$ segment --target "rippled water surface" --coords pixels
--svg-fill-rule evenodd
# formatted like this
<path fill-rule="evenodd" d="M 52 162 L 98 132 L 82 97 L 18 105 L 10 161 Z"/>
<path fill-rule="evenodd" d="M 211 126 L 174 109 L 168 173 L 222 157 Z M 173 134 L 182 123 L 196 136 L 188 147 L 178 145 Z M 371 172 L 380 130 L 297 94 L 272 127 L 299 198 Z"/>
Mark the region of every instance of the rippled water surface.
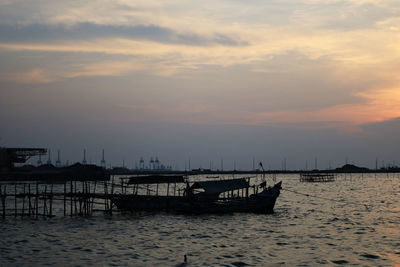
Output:
<path fill-rule="evenodd" d="M 118 214 L 110 216 L 99 214 L 89 218 L 58 217 L 50 219 L 9 218 L 0 222 L 0 266 L 91 266 L 226 266 L 268 266 L 287 265 L 291 266 L 342 265 L 375 266 L 400 266 L 400 178 L 398 174 L 374 175 L 349 174 L 339 176 L 336 182 L 328 183 L 300 183 L 296 175 L 277 176 L 277 180 L 283 180 L 283 189 L 275 207 L 275 213 L 271 215 L 244 214 L 188 216 L 162 213 L 154 214 Z M 185 253 L 187 257 L 187 265 L 182 264 Z"/>

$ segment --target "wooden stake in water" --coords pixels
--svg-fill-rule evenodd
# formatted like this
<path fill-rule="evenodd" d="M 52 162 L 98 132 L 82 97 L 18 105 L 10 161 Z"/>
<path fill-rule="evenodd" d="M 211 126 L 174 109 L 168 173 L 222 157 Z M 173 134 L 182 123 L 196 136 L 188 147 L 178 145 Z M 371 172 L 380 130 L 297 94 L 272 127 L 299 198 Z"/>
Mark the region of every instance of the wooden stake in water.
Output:
<path fill-rule="evenodd" d="M 107 187 L 107 183 L 105 180 L 104 185 L 104 199 L 105 211 L 109 210 L 108 209 L 108 192 Z"/>
<path fill-rule="evenodd" d="M 5 194 L 3 194 L 1 184 L 0 187 L 0 195 L 2 203 L 2 209 L 3 211 L 2 216 L 4 220 L 5 217 Z"/>
<path fill-rule="evenodd" d="M 63 204 L 63 209 L 64 207 L 63 212 L 65 217 L 66 215 L 66 182 L 64 182 L 64 189 Z"/>
<path fill-rule="evenodd" d="M 113 201 L 114 187 L 114 176 L 112 176 L 111 192 L 110 197 L 110 205 L 109 210 L 110 208 L 110 214 L 112 214 Z"/>
<path fill-rule="evenodd" d="M 94 193 L 92 198 L 91 213 L 92 214 L 93 213 L 94 201 L 97 185 L 97 181 L 95 181 L 94 188 L 93 194 Z"/>
<path fill-rule="evenodd" d="M 38 182 L 36 182 L 36 191 L 35 202 L 35 206 L 36 212 L 35 210 L 36 219 L 38 216 L 38 199 L 39 195 Z"/>
<path fill-rule="evenodd" d="M 45 185 L 45 189 L 43 197 L 43 216 L 46 216 L 46 212 L 47 206 L 46 207 L 47 199 L 47 185 Z"/>
<path fill-rule="evenodd" d="M 14 208 L 15 218 L 17 215 L 17 186 L 18 185 L 14 184 Z"/>
<path fill-rule="evenodd" d="M 71 179 L 70 186 L 70 214 L 71 218 L 73 215 L 73 197 L 72 199 L 73 191 L 73 183 Z"/>
<path fill-rule="evenodd" d="M 51 184 L 51 188 L 50 199 L 50 217 L 52 217 L 52 207 L 53 193 L 53 184 Z"/>
<path fill-rule="evenodd" d="M 76 201 L 77 203 L 76 197 L 77 189 L 76 180 L 74 183 L 74 213 L 75 215 L 79 212 L 76 211 L 78 211 L 77 209 L 77 205 Z"/>
<path fill-rule="evenodd" d="M 25 195 L 26 197 L 25 192 L 25 184 L 23 184 L 23 194 L 22 199 L 23 197 L 22 208 L 22 216 L 24 216 L 25 201 Z"/>
<path fill-rule="evenodd" d="M 29 201 L 28 206 L 29 204 L 28 212 L 28 214 L 30 217 L 32 212 L 31 211 L 32 206 L 31 208 L 31 197 L 30 182 L 28 185 L 28 203 Z"/>

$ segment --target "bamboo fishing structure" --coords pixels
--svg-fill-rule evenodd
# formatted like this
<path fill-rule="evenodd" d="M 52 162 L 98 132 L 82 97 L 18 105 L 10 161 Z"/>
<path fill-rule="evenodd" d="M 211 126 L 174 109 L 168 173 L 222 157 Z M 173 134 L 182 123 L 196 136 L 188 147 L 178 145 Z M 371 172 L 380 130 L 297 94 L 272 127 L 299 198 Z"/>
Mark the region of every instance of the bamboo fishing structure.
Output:
<path fill-rule="evenodd" d="M 96 211 L 100 211 L 112 214 L 113 204 L 113 198 L 118 194 L 127 193 L 129 186 L 123 184 L 119 185 L 119 190 L 115 193 L 116 184 L 112 181 L 66 181 L 62 183 L 56 183 L 36 181 L 30 181 L 26 182 L 0 182 L 0 217 L 5 218 L 8 216 L 13 216 L 32 217 L 36 218 L 41 217 L 54 217 L 56 213 L 65 216 L 90 216 Z"/>
<path fill-rule="evenodd" d="M 0 218 L 4 218 L 12 216 L 30 217 L 37 218 L 41 217 L 68 216 L 91 216 L 95 212 L 100 212 L 108 214 L 113 214 L 117 209 L 114 204 L 115 198 L 124 195 L 135 195 L 144 194 L 150 197 L 161 197 L 163 194 L 177 196 L 181 196 L 183 190 L 174 184 L 173 186 L 167 185 L 163 188 L 157 184 L 155 188 L 148 185 L 133 184 L 129 184 L 125 178 L 115 178 L 113 175 L 109 181 L 103 181 L 99 180 L 89 181 L 82 180 L 58 181 L 0 181 Z"/>

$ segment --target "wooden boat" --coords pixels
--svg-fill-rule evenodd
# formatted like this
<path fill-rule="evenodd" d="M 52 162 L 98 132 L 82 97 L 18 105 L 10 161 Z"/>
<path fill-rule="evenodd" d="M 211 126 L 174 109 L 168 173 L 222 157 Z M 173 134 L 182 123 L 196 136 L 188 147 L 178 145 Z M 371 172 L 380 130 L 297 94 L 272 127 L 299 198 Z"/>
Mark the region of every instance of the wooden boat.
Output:
<path fill-rule="evenodd" d="M 130 181 L 130 184 L 157 183 L 157 195 L 145 194 L 125 194 L 118 197 L 114 200 L 115 205 L 121 210 L 136 211 L 163 211 L 181 213 L 199 214 L 208 213 L 228 213 L 241 212 L 264 213 L 272 213 L 281 188 L 281 181 L 272 187 L 266 187 L 265 181 L 259 185 L 254 185 L 250 186 L 249 178 L 244 178 L 225 180 L 203 181 L 195 182 L 190 185 L 186 181 L 186 187 L 178 191 L 184 193 L 176 195 L 175 190 L 173 195 L 169 195 L 167 190 L 167 195 L 158 195 L 158 184 L 167 183 L 169 189 L 169 184 L 172 183 L 182 182 L 181 178 L 175 177 L 161 177 L 159 179 L 152 176 L 150 179 L 133 177 Z M 253 194 L 249 194 L 249 191 L 253 191 Z M 258 192 L 259 188 L 262 191 Z"/>
<path fill-rule="evenodd" d="M 178 204 L 175 208 L 178 212 L 191 213 L 197 214 L 206 213 L 227 213 L 242 212 L 263 213 L 267 214 L 272 213 L 275 205 L 276 200 L 280 193 L 281 185 L 281 181 L 270 188 L 265 188 L 261 193 L 253 194 L 248 197 L 242 197 L 223 199 L 216 199 L 212 201 L 207 201 L 196 199 L 180 202 Z"/>

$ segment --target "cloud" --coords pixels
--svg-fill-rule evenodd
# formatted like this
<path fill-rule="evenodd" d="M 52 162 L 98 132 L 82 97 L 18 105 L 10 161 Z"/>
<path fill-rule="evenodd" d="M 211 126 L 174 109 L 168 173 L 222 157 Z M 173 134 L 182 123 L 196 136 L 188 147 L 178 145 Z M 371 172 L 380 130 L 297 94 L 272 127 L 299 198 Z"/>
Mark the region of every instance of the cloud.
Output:
<path fill-rule="evenodd" d="M 161 105 L 151 104 L 137 104 L 139 105 L 131 104 L 121 104 L 120 107 L 126 109 L 131 109 L 137 111 L 142 111 L 140 110 L 149 111 L 154 111 L 159 112 L 163 109 L 159 106 Z"/>
<path fill-rule="evenodd" d="M 2 80 L 28 84 L 37 83 L 48 83 L 52 82 L 58 78 L 54 76 L 49 74 L 46 70 L 42 69 L 30 69 L 32 70 L 9 73 L 5 73 L 1 75 L 0 74 L 0 79 Z"/>
<path fill-rule="evenodd" d="M 198 9 L 198 4 L 193 3 L 182 6 L 180 0 L 164 3 L 160 1 L 142 2 L 117 1 L 113 2 L 95 1 L 57 2 L 41 0 L 36 6 L 25 1 L 9 2 L 3 5 L 3 13 L 16 13 L 15 18 L 4 17 L 0 26 L 0 47 L 7 49 L 41 51 L 74 52 L 86 52 L 151 57 L 153 62 L 167 63 L 171 67 L 179 69 L 183 66 L 190 69 L 199 64 L 214 64 L 224 66 L 262 61 L 269 57 L 295 51 L 312 59 L 327 58 L 346 68 L 352 65 L 374 65 L 382 63 L 399 53 L 397 42 L 393 35 L 396 20 L 393 18 L 399 5 L 393 1 L 389 3 L 380 1 L 301 1 L 274 1 L 270 3 L 260 2 L 258 6 L 239 2 L 228 3 L 224 2 L 210 3 L 203 9 Z M 347 18 L 352 16 L 346 14 L 354 14 L 361 16 L 359 26 L 352 31 L 343 31 L 341 24 L 348 25 Z M 282 19 L 262 14 L 277 14 L 286 19 Z M 344 18 L 340 17 L 340 12 L 345 12 Z M 38 12 L 43 16 L 34 16 Z M 328 23 L 333 27 L 327 28 Z M 377 15 L 372 16 L 369 12 Z"/>
<path fill-rule="evenodd" d="M 149 93 L 143 93 L 144 102 L 135 102 L 136 111 L 150 120 L 154 118 L 177 122 L 228 123 L 261 125 L 268 124 L 291 124 L 297 127 L 345 127 L 349 124 L 358 125 L 370 121 L 385 120 L 397 116 L 396 105 L 398 82 L 394 82 L 400 56 L 397 12 L 400 6 L 393 1 L 322 1 L 318 0 L 290 1 L 258 1 L 257 5 L 239 1 L 233 2 L 185 3 L 178 1 L 165 2 L 123 1 L 53 1 L 41 0 L 35 4 L 25 1 L 2 2 L 0 13 L 0 51 L 2 59 L 19 54 L 34 54 L 37 59 L 11 60 L 15 66 L 9 67 L 6 59 L 0 62 L 3 80 L 25 83 L 52 83 L 67 79 L 72 85 L 80 77 L 88 77 L 87 84 L 96 83 L 100 77 L 115 78 L 116 85 L 128 80 L 132 83 L 132 91 L 136 92 L 145 88 Z M 164 96 L 174 103 L 187 103 L 187 106 L 170 106 L 154 96 L 167 91 Z M 151 78 L 144 86 L 141 82 L 147 74 L 155 80 L 163 76 L 162 82 L 153 86 Z M 138 108 L 146 104 L 160 106 L 161 110 Z"/>
<path fill-rule="evenodd" d="M 45 43 L 69 40 L 71 41 L 76 40 L 83 41 L 92 39 L 113 38 L 124 38 L 134 40 L 150 40 L 155 42 L 180 44 L 184 45 L 205 46 L 219 44 L 229 46 L 247 45 L 245 41 L 236 40 L 231 37 L 221 33 L 208 34 L 208 36 L 204 36 L 194 33 L 180 33 L 168 28 L 162 27 L 155 25 L 137 25 L 133 26 L 113 25 L 102 25 L 90 23 L 80 23 L 69 27 L 62 25 L 47 25 L 41 24 L 23 25 L 18 25 L 0 24 L 0 42 L 7 43 L 23 42 L 21 43 L 38 42 Z"/>
<path fill-rule="evenodd" d="M 89 76 L 87 77 L 96 76 L 120 76 L 130 72 L 144 69 L 147 67 L 140 64 L 130 61 L 103 61 L 105 62 L 100 62 L 89 64 L 83 65 L 85 64 L 75 65 L 72 66 L 73 70 L 68 71 L 70 72 L 65 72 L 62 76 L 66 78 L 71 78 Z"/>
<path fill-rule="evenodd" d="M 102 62 L 84 64 L 73 64 L 69 66 L 56 67 L 52 69 L 44 68 L 39 69 L 35 68 L 23 71 L 6 72 L 2 75 L 0 75 L 0 80 L 10 81 L 18 83 L 28 84 L 49 83 L 65 79 L 71 79 L 81 77 L 117 76 L 121 76 L 131 72 L 142 70 L 148 70 L 152 67 L 130 61 L 104 61 Z M 167 75 L 167 71 L 160 69 L 152 69 L 153 72 L 159 75 Z"/>
<path fill-rule="evenodd" d="M 130 122 L 145 122 L 147 121 L 163 123 L 179 123 L 202 124 L 212 124 L 216 123 L 225 124 L 230 118 L 216 115 L 218 109 L 212 105 L 208 104 L 201 104 L 190 101 L 185 103 L 169 104 L 121 104 L 119 106 L 130 114 L 127 120 Z M 211 115 L 214 118 L 210 120 Z M 134 111 L 134 115 L 130 113 Z M 224 118 L 226 122 L 223 122 Z"/>
<path fill-rule="evenodd" d="M 365 130 L 369 132 L 376 133 L 384 133 L 394 139 L 398 139 L 398 133 L 400 133 L 400 117 L 398 117 L 393 119 L 377 122 L 363 124 L 361 127 Z"/>
<path fill-rule="evenodd" d="M 391 89 L 385 89 L 373 90 L 356 94 L 364 99 L 364 103 L 346 104 L 338 105 L 322 108 L 304 111 L 298 110 L 286 110 L 256 113 L 250 114 L 246 117 L 246 121 L 251 125 L 289 125 L 294 126 L 299 125 L 306 128 L 312 123 L 312 126 L 318 125 L 323 128 L 327 127 L 341 128 L 347 131 L 358 131 L 363 128 L 362 125 L 372 122 L 380 122 L 390 120 L 394 118 L 400 117 L 400 88 L 393 88 Z M 325 123 L 320 124 L 321 121 Z"/>
<path fill-rule="evenodd" d="M 166 62 L 162 64 L 132 57 L 117 61 L 109 60 L 97 61 L 97 55 L 84 59 L 83 55 L 75 57 L 88 62 L 84 64 L 72 61 L 67 64 L 61 62 L 54 68 L 31 69 L 24 72 L 8 73 L 3 79 L 29 84 L 38 83 L 51 83 L 68 79 L 68 84 L 75 85 L 74 79 L 87 76 L 86 83 L 97 83 L 99 92 L 112 88 L 115 93 L 119 90 L 112 85 L 102 86 L 103 81 L 108 77 L 116 77 L 111 81 L 121 86 L 120 78 L 129 82 L 120 93 L 121 99 L 115 100 L 123 110 L 122 115 L 112 118 L 125 117 L 127 121 L 145 121 L 175 123 L 210 124 L 269 125 L 282 127 L 343 129 L 347 131 L 360 131 L 360 125 L 373 121 L 382 121 L 400 116 L 400 100 L 399 89 L 400 82 L 394 81 L 392 75 L 385 77 L 373 77 L 373 75 L 361 75 L 357 78 L 352 71 L 352 79 L 348 79 L 349 72 L 331 74 L 337 68 L 328 60 L 312 60 L 295 52 L 277 57 L 268 58 L 268 62 L 227 67 L 213 66 L 199 66 L 193 71 L 175 69 Z M 276 72 L 253 72 L 254 69 L 272 69 Z M 156 80 L 150 73 L 163 77 Z M 51 63 L 53 56 L 49 55 L 48 61 Z M 175 71 L 180 75 L 169 75 Z M 381 83 L 389 79 L 391 83 Z M 79 83 L 82 88 L 86 85 Z M 45 62 L 41 56 L 41 63 Z M 384 68 L 381 72 L 386 73 Z"/>

